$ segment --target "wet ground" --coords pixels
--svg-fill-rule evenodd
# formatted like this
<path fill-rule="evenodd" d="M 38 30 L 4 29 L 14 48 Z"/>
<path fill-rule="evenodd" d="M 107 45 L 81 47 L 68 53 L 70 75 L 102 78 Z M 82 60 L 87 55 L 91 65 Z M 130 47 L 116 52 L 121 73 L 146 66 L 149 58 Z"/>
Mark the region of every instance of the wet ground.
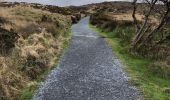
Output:
<path fill-rule="evenodd" d="M 51 72 L 51 73 L 43 83 L 36 95 L 35 94 L 34 100 L 137 100 L 139 97 L 139 93 L 135 87 L 128 84 L 128 79 L 124 73 L 122 71 L 122 65 L 112 52 L 111 48 L 107 45 L 104 39 L 99 36 L 89 28 L 88 23 L 89 19 L 88 17 L 83 19 L 79 22 L 79 23 L 72 26 L 72 30 L 73 36 L 69 47 L 64 56 L 61 60 L 59 66 Z"/>

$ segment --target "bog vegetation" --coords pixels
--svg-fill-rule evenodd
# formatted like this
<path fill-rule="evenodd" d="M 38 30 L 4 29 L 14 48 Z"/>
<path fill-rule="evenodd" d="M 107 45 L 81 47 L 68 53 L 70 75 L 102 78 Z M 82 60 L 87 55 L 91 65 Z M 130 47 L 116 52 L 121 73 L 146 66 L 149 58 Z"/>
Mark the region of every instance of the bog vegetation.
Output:
<path fill-rule="evenodd" d="M 118 10 L 112 9 L 104 9 L 100 10 L 96 13 L 91 16 L 90 21 L 93 26 L 92 26 L 102 37 L 106 39 L 113 48 L 113 50 L 126 66 L 126 71 L 130 73 L 133 78 L 130 82 L 138 86 L 143 92 L 147 100 L 169 100 L 170 86 L 170 24 L 169 26 L 170 20 L 170 2 L 167 0 L 144 0 L 144 3 L 138 4 L 137 0 L 133 0 L 135 1 L 131 4 L 118 7 Z M 129 8 L 128 10 L 125 8 Z"/>
<path fill-rule="evenodd" d="M 4 7 L 0 7 L 0 100 L 14 100 L 19 99 L 28 100 L 32 97 L 32 93 L 34 89 L 38 84 L 39 79 L 40 81 L 43 74 L 52 68 L 57 61 L 67 43 L 69 39 L 70 35 L 71 17 L 56 13 L 52 13 L 48 11 L 44 11 L 39 9 L 35 9 L 32 7 L 25 7 L 18 5 L 16 6 Z"/>

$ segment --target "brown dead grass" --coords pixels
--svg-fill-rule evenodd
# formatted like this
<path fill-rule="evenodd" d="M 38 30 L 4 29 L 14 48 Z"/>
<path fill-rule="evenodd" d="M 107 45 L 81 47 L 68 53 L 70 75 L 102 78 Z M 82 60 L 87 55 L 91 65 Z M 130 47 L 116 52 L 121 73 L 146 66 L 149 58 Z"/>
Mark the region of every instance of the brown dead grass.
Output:
<path fill-rule="evenodd" d="M 51 68 L 56 64 L 56 60 L 61 54 L 63 47 L 64 41 L 68 41 L 68 37 L 67 37 L 62 34 L 68 33 L 71 25 L 71 20 L 69 16 L 65 16 L 60 14 L 47 12 L 48 11 L 44 11 L 37 9 L 32 8 L 30 7 L 16 6 L 14 7 L 0 7 L 0 18 L 3 19 L 5 23 L 0 23 L 0 27 L 9 31 L 13 31 L 17 33 L 19 36 L 19 38 L 15 44 L 15 46 L 12 50 L 10 54 L 6 56 L 0 55 L 0 89 L 1 93 L 0 94 L 0 100 L 15 100 L 19 98 L 22 94 L 24 89 L 28 87 L 37 85 L 37 83 L 36 79 L 38 79 L 39 75 L 40 75 Z M 46 21 L 42 21 L 43 16 L 47 16 Z M 51 27 L 48 26 L 50 25 Z"/>
<path fill-rule="evenodd" d="M 105 17 L 106 15 L 110 20 L 114 20 L 119 22 L 120 21 L 129 21 L 133 22 L 132 13 L 105 13 Z M 144 15 L 138 14 L 136 14 L 136 17 L 139 22 L 144 21 Z M 150 22 L 154 24 L 158 24 L 159 23 L 157 19 L 155 17 L 151 16 L 150 18 Z"/>

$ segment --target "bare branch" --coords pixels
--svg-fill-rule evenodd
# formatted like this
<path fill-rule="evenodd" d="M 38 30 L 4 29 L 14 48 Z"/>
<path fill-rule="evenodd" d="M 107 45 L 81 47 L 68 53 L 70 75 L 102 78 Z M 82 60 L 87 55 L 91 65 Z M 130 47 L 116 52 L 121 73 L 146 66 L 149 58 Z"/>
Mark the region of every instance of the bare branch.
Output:
<path fill-rule="evenodd" d="M 136 29 L 136 31 L 137 33 L 140 28 L 140 26 L 139 25 L 135 14 L 136 14 L 137 7 L 136 2 L 137 4 L 137 0 L 134 0 L 132 4 L 133 6 L 134 7 L 132 16 L 133 18 Z"/>

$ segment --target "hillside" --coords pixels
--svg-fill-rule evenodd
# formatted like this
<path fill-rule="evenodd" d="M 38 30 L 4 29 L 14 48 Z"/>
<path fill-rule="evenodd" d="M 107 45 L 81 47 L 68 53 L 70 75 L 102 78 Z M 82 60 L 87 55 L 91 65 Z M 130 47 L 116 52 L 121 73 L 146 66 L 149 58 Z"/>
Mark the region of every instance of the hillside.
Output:
<path fill-rule="evenodd" d="M 49 72 L 57 62 L 68 42 L 70 38 L 70 29 L 72 21 L 71 16 L 60 13 L 54 13 L 47 11 L 39 9 L 35 9 L 35 8 L 28 5 L 27 6 L 19 5 L 10 5 L 6 6 L 6 4 L 1 4 L 0 9 L 0 92 L 0 100 L 15 100 L 21 98 L 24 94 L 29 95 L 25 89 L 33 90 L 38 84 L 37 82 L 41 79 L 43 74 Z"/>

